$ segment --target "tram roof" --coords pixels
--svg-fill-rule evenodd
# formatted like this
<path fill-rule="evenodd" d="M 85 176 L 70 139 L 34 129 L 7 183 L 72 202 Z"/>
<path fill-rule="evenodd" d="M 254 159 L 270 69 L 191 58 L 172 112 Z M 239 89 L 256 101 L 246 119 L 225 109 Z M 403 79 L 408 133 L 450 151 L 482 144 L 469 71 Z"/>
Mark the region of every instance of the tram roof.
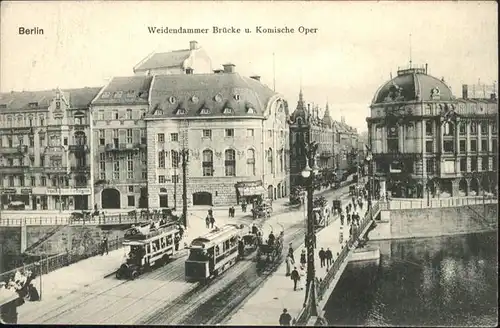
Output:
<path fill-rule="evenodd" d="M 235 225 L 228 224 L 216 230 L 210 232 L 204 235 L 194 239 L 191 244 L 197 244 L 201 243 L 206 244 L 216 244 L 224 240 L 225 240 L 239 232 L 239 228 Z"/>
<path fill-rule="evenodd" d="M 160 236 L 164 234 L 169 234 L 176 230 L 178 230 L 178 225 L 175 223 L 170 222 L 163 226 L 161 226 L 156 230 L 151 231 L 151 229 L 147 234 L 139 233 L 134 235 L 130 235 L 125 237 L 125 241 L 147 240 L 156 237 Z M 132 229 L 136 229 L 140 232 L 140 230 L 136 228 L 130 228 Z"/>

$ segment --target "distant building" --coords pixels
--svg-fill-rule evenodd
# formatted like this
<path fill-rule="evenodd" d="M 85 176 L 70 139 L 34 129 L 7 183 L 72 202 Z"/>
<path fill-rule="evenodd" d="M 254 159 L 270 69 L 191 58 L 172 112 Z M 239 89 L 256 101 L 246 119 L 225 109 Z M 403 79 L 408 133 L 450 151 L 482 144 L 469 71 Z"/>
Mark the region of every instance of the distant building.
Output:
<path fill-rule="evenodd" d="M 382 85 L 375 94 L 371 106 L 371 116 L 367 118 L 370 143 L 374 157 L 373 161 L 377 190 L 384 194 L 388 190 L 393 197 L 419 198 L 424 197 L 441 197 L 465 195 L 476 195 L 484 191 L 493 191 L 498 184 L 496 172 L 498 164 L 497 135 L 498 102 L 495 93 L 481 99 L 471 99 L 468 95 L 468 90 L 464 86 L 463 99 L 456 99 L 445 82 L 427 74 L 427 66 L 423 68 L 399 69 L 396 77 Z"/>
<path fill-rule="evenodd" d="M 212 66 L 210 58 L 203 48 L 199 46 L 197 41 L 190 41 L 190 45 L 189 49 L 185 49 L 159 53 L 155 52 L 152 53 L 145 58 L 133 68 L 135 75 L 159 75 L 182 74 L 205 74 L 212 73 Z"/>
<path fill-rule="evenodd" d="M 55 90 L 28 92 L 14 92 L 0 94 L 0 169 L 1 205 L 2 209 L 53 210 L 86 210 L 90 208 L 91 185 L 90 180 L 90 148 L 89 140 L 90 132 L 89 105 L 101 88 L 80 88 L 82 89 Z"/>
<path fill-rule="evenodd" d="M 131 77 L 115 77 L 102 89 L 92 102 L 92 137 L 93 157 L 92 164 L 94 205 L 98 208 L 110 209 L 123 208 L 147 208 L 147 150 L 146 125 L 143 119 L 147 112 L 149 105 L 148 101 L 152 76 L 133 76 Z"/>
<path fill-rule="evenodd" d="M 243 200 L 251 201 L 254 196 L 263 195 L 275 200 L 288 195 L 289 185 L 287 164 L 288 144 L 287 105 L 282 96 L 261 83 L 258 75 L 251 78 L 242 76 L 235 71 L 235 65 L 226 64 L 223 71 L 218 71 L 214 74 L 182 75 L 156 75 L 151 83 L 150 109 L 145 118 L 147 123 L 149 203 L 153 207 L 178 207 L 182 205 L 182 151 L 186 150 L 189 154 L 187 170 L 187 200 L 190 205 L 235 205 Z"/>
<path fill-rule="evenodd" d="M 333 126 L 335 135 L 334 142 L 334 147 L 335 151 L 334 156 L 334 160 L 336 171 L 340 174 L 345 171 L 354 170 L 355 163 L 357 163 L 358 140 L 359 136 L 357 130 L 346 123 L 343 115 L 340 122 L 335 120 Z"/>

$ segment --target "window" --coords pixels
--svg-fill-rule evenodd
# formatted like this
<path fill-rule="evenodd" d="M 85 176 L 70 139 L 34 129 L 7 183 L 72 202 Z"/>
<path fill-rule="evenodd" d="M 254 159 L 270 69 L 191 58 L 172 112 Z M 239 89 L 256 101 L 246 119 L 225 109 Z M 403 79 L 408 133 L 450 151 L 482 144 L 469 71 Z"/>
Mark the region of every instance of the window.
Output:
<path fill-rule="evenodd" d="M 159 153 L 158 151 L 158 167 L 161 168 L 165 168 L 165 156 L 164 151 L 160 151 Z"/>
<path fill-rule="evenodd" d="M 482 166 L 481 164 L 482 171 L 488 171 L 489 169 L 489 157 L 487 156 L 483 156 L 482 159 Z"/>
<path fill-rule="evenodd" d="M 56 109 L 59 110 L 60 110 L 61 106 L 61 102 L 60 101 L 56 101 Z"/>
<path fill-rule="evenodd" d="M 455 162 L 451 160 L 447 160 L 443 162 L 443 166 L 442 168 L 444 172 L 445 173 L 455 173 Z"/>
<path fill-rule="evenodd" d="M 459 150 L 461 153 L 465 153 L 466 151 L 466 140 L 460 140 L 459 143 Z"/>
<path fill-rule="evenodd" d="M 472 173 L 473 171 L 477 171 L 478 169 L 478 157 L 471 157 L 471 169 Z"/>
<path fill-rule="evenodd" d="M 133 118 L 133 114 L 132 109 L 127 109 L 126 112 L 126 117 L 127 119 L 131 119 Z"/>
<path fill-rule="evenodd" d="M 113 98 L 117 99 L 122 97 L 123 92 L 121 91 L 117 91 L 116 93 L 115 91 Z"/>
<path fill-rule="evenodd" d="M 203 160 L 202 164 L 203 176 L 213 176 L 213 152 L 210 150 L 204 150 L 202 156 L 203 154 Z"/>
<path fill-rule="evenodd" d="M 466 133 L 466 127 L 467 127 L 465 122 L 461 122 L 460 124 L 459 122 L 459 134 L 461 135 L 465 135 Z"/>
<path fill-rule="evenodd" d="M 20 186 L 23 187 L 25 186 L 25 177 L 23 176 L 19 176 L 19 178 Z"/>
<path fill-rule="evenodd" d="M 135 205 L 135 196 L 131 195 L 128 195 L 127 198 L 127 202 L 129 207 L 134 207 Z"/>
<path fill-rule="evenodd" d="M 477 123 L 475 122 L 471 122 L 470 125 L 470 133 L 473 134 L 477 134 Z"/>
<path fill-rule="evenodd" d="M 494 171 L 498 166 L 498 163 L 497 156 L 493 156 L 492 159 L 492 165 Z"/>
<path fill-rule="evenodd" d="M 388 139 L 387 142 L 387 146 L 388 152 L 398 152 L 399 150 L 399 140 L 397 139 Z"/>
<path fill-rule="evenodd" d="M 158 183 L 163 184 L 166 182 L 165 175 L 159 175 L 158 178 Z"/>
<path fill-rule="evenodd" d="M 9 187 L 13 187 L 14 185 L 14 178 L 13 176 L 9 176 L 8 183 Z"/>
<path fill-rule="evenodd" d="M 234 137 L 234 129 L 225 129 L 225 137 Z"/>
<path fill-rule="evenodd" d="M 33 125 L 33 117 L 30 117 L 28 118 L 29 122 L 29 126 L 32 127 Z"/>
<path fill-rule="evenodd" d="M 454 125 L 452 123 L 446 122 L 443 125 L 443 132 L 444 136 L 453 136 L 454 134 Z"/>
<path fill-rule="evenodd" d="M 432 153 L 433 151 L 433 141 L 431 140 L 427 141 L 426 140 L 425 147 L 425 151 L 428 153 Z"/>
<path fill-rule="evenodd" d="M 19 145 L 23 145 L 24 143 L 24 137 L 23 135 L 19 135 L 18 138 L 18 143 Z"/>
<path fill-rule="evenodd" d="M 8 143 L 8 147 L 12 148 L 13 146 L 13 142 L 11 137 L 7 137 Z"/>
<path fill-rule="evenodd" d="M 247 137 L 254 137 L 254 129 L 247 129 Z"/>
<path fill-rule="evenodd" d="M 41 186 L 47 186 L 47 178 L 44 176 L 42 176 L 41 179 Z"/>
<path fill-rule="evenodd" d="M 99 145 L 105 145 L 105 132 L 104 130 L 100 130 L 98 131 L 99 137 Z"/>
<path fill-rule="evenodd" d="M 492 150 L 493 152 L 497 152 L 498 150 L 497 145 L 497 141 L 496 139 L 492 139 Z"/>
<path fill-rule="evenodd" d="M 256 113 L 254 108 L 250 107 L 247 109 L 247 113 L 250 114 L 255 114 Z"/>
<path fill-rule="evenodd" d="M 179 183 L 179 175 L 172 175 L 171 178 L 173 183 L 177 183 L 175 184 Z"/>
<path fill-rule="evenodd" d="M 235 151 L 232 149 L 227 149 L 225 152 L 225 176 L 234 176 L 236 175 L 235 168 Z M 228 130 L 227 128 L 226 131 Z"/>
<path fill-rule="evenodd" d="M 36 186 L 36 179 L 33 175 L 30 179 L 31 181 L 30 180 L 31 186 Z"/>
<path fill-rule="evenodd" d="M 113 163 L 113 179 L 118 180 L 120 179 L 120 163 L 118 159 L 115 159 Z"/>
<path fill-rule="evenodd" d="M 279 158 L 280 168 L 280 172 L 283 172 L 284 168 L 284 165 L 283 156 L 284 158 L 283 151 L 284 153 L 283 148 L 279 153 Z"/>
<path fill-rule="evenodd" d="M 444 141 L 443 142 L 443 146 L 444 152 L 454 152 L 454 141 L 450 140 L 446 140 Z"/>
<path fill-rule="evenodd" d="M 165 141 L 165 137 L 164 133 L 160 133 L 157 135 L 158 143 L 164 143 Z"/>
<path fill-rule="evenodd" d="M 63 145 L 66 146 L 68 145 L 68 138 L 64 138 L 63 141 Z"/>
<path fill-rule="evenodd" d="M 179 152 L 175 150 L 172 150 L 171 153 L 171 157 L 172 167 L 174 168 L 178 168 L 179 166 L 180 159 Z"/>
<path fill-rule="evenodd" d="M 274 173 L 273 156 L 273 151 L 270 147 L 267 152 L 268 168 L 268 173 Z"/>
<path fill-rule="evenodd" d="M 470 140 L 470 151 L 473 152 L 477 152 L 477 140 Z"/>
<path fill-rule="evenodd" d="M 459 167 L 459 171 L 462 172 L 466 172 L 467 170 L 467 159 L 465 157 L 461 157 L 463 158 L 460 158 Z"/>
<path fill-rule="evenodd" d="M 127 178 L 129 179 L 133 179 L 134 173 L 134 167 L 133 154 L 127 154 Z"/>
<path fill-rule="evenodd" d="M 492 122 L 491 127 L 491 131 L 493 135 L 496 135 L 497 133 L 497 122 Z"/>
<path fill-rule="evenodd" d="M 426 136 L 431 136 L 433 135 L 432 126 L 432 121 L 427 120 L 425 123 L 425 130 Z"/>
<path fill-rule="evenodd" d="M 223 113 L 226 114 L 231 114 L 233 113 L 233 109 L 228 107 L 225 107 Z"/>
<path fill-rule="evenodd" d="M 134 192 L 134 186 L 128 186 L 128 191 L 129 193 Z"/>
<path fill-rule="evenodd" d="M 126 143 L 128 144 L 132 144 L 133 142 L 133 130 L 131 129 L 127 129 L 126 132 Z"/>
<path fill-rule="evenodd" d="M 434 159 L 426 159 L 426 172 L 429 174 L 434 174 L 435 170 L 435 163 Z"/>
<path fill-rule="evenodd" d="M 45 121 L 44 116 L 41 116 L 39 117 L 40 121 L 40 126 L 44 126 L 45 125 Z"/>
<path fill-rule="evenodd" d="M 178 142 L 178 133 L 171 133 L 170 136 L 171 141 L 174 142 Z"/>
<path fill-rule="evenodd" d="M 480 131 L 482 135 L 488 135 L 488 123 L 484 121 L 480 123 Z"/>
<path fill-rule="evenodd" d="M 203 133 L 203 138 L 211 138 L 212 136 L 212 131 L 208 129 L 204 129 L 202 133 Z"/>
<path fill-rule="evenodd" d="M 481 151 L 485 152 L 489 151 L 488 146 L 488 140 L 486 139 L 482 139 L 481 142 Z"/>
<path fill-rule="evenodd" d="M 115 111 L 112 112 L 112 119 L 117 120 L 119 119 L 119 112 L 115 110 Z"/>
<path fill-rule="evenodd" d="M 256 175 L 255 165 L 255 150 L 251 149 L 248 149 L 247 152 L 247 175 L 254 176 Z"/>
<path fill-rule="evenodd" d="M 103 98 L 109 98 L 110 96 L 110 92 L 103 92 L 102 96 L 100 97 Z"/>
<path fill-rule="evenodd" d="M 140 129 L 140 132 L 141 144 L 145 145 L 147 144 L 146 135 L 146 130 L 144 129 Z"/>
<path fill-rule="evenodd" d="M 202 108 L 200 112 L 200 114 L 204 115 L 209 114 L 210 114 L 210 110 L 207 108 Z"/>
<path fill-rule="evenodd" d="M 273 131 L 272 130 L 268 130 L 268 137 L 271 138 L 273 137 Z"/>

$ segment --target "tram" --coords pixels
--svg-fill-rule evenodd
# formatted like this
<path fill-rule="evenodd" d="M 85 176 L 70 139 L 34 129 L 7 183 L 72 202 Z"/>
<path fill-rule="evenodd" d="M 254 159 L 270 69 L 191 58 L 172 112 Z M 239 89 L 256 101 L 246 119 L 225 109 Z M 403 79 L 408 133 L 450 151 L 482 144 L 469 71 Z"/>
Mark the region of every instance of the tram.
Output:
<path fill-rule="evenodd" d="M 241 254 L 239 248 L 242 235 L 242 229 L 236 225 L 229 224 L 215 229 L 206 235 L 193 239 L 189 247 L 189 256 L 185 263 L 185 275 L 187 281 L 200 281 L 205 282 L 225 271 L 239 260 Z"/>
<path fill-rule="evenodd" d="M 156 227 L 148 225 L 140 227 L 133 227 L 126 231 L 123 244 L 126 252 L 126 260 L 116 272 L 116 278 L 120 279 L 124 278 L 133 280 L 146 271 L 150 269 L 155 265 L 162 265 L 168 262 L 171 257 L 179 251 L 183 235 L 183 228 L 175 222 Z"/>

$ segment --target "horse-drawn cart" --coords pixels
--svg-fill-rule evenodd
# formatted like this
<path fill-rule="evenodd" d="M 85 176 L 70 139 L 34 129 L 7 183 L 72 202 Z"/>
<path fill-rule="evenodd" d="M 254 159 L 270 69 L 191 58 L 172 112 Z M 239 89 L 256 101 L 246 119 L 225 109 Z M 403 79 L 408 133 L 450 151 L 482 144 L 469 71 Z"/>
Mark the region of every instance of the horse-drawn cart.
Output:
<path fill-rule="evenodd" d="M 272 204 L 271 200 L 265 200 L 258 204 L 255 204 L 253 209 L 252 210 L 252 214 L 254 219 L 265 217 L 271 217 L 271 215 L 273 211 Z"/>
<path fill-rule="evenodd" d="M 259 244 L 256 256 L 256 260 L 258 264 L 267 263 L 272 263 L 278 261 L 281 257 L 283 249 L 284 237 L 284 231 L 281 231 L 278 237 L 275 238 L 274 242 L 270 243 L 269 240 L 265 243 Z"/>

